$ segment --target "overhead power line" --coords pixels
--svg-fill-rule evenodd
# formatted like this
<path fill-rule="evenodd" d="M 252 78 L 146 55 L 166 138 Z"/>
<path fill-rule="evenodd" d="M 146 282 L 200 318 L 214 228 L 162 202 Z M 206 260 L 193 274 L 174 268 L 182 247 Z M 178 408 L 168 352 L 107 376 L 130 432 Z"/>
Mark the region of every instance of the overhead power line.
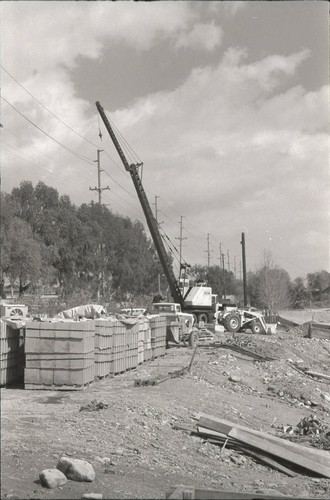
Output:
<path fill-rule="evenodd" d="M 2 96 L 0 96 L 3 100 L 21 116 L 36 128 L 50 139 L 60 146 L 64 149 L 80 159 L 94 166 L 93 161 L 84 156 L 68 147 L 64 144 L 59 141 L 46 132 L 37 125 L 20 111 L 6 99 Z"/>
<path fill-rule="evenodd" d="M 40 101 L 28 90 L 12 75 L 1 65 L 0 66 L 5 73 L 11 78 L 31 97 L 41 106 L 56 119 L 63 125 L 69 129 L 78 136 L 93 147 L 98 148 L 98 146 L 94 144 L 76 131 L 70 126 L 67 124 L 48 108 Z"/>

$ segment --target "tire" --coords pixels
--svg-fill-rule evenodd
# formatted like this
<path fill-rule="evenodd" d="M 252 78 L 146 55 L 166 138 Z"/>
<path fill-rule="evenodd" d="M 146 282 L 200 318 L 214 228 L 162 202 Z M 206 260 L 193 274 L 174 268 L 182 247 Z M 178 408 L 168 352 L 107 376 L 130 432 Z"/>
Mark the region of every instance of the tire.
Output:
<path fill-rule="evenodd" d="M 260 321 L 257 320 L 252 323 L 251 328 L 253 334 L 259 334 L 264 333 L 264 329 Z"/>
<path fill-rule="evenodd" d="M 190 333 L 189 340 L 189 345 L 191 348 L 195 348 L 198 343 L 199 338 L 198 333 L 197 331 L 193 331 Z"/>
<path fill-rule="evenodd" d="M 223 321 L 224 326 L 226 330 L 234 333 L 238 332 L 241 326 L 241 319 L 239 314 L 237 313 L 232 313 L 225 317 Z"/>
<path fill-rule="evenodd" d="M 209 323 L 208 322 L 208 315 L 206 313 L 203 313 L 199 314 L 198 318 L 199 322 Z"/>

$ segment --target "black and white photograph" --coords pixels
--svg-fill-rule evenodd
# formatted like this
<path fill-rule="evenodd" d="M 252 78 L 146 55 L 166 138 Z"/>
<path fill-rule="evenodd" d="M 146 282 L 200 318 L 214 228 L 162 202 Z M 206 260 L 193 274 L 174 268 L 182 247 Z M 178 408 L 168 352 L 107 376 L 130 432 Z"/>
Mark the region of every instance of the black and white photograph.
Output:
<path fill-rule="evenodd" d="M 1 220 L 1 346 L 0 350 L 1 422 L 1 500 L 61 499 L 274 500 L 278 498 L 309 500 L 330 499 L 330 202 L 329 137 L 329 3 L 322 0 L 257 1 L 219 0 L 109 1 L 5 0 L 0 3 L 1 49 L 0 68 Z"/>

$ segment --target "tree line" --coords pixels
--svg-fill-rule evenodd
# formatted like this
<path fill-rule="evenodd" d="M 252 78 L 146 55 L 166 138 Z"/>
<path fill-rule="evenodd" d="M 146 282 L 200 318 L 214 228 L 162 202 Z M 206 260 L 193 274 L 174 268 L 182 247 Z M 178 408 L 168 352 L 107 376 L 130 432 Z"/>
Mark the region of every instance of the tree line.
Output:
<path fill-rule="evenodd" d="M 157 287 L 157 277 L 162 271 L 153 245 L 145 233 L 143 225 L 138 221 L 133 222 L 128 218 L 113 214 L 107 207 L 93 202 L 76 207 L 66 195 L 60 196 L 57 190 L 40 182 L 34 188 L 31 182 L 24 181 L 9 194 L 3 193 L 1 197 L 1 239 L 2 255 L 1 264 L 2 282 L 7 278 L 12 285 L 19 282 L 21 295 L 26 289 L 32 294 L 56 285 L 61 298 L 66 299 L 79 291 L 93 299 L 102 296 L 106 300 L 115 294 L 117 300 L 153 293 Z"/>
<path fill-rule="evenodd" d="M 104 303 L 112 299 L 133 303 L 157 293 L 162 269 L 153 243 L 146 234 L 142 223 L 113 213 L 105 206 L 93 202 L 76 207 L 66 195 L 60 196 L 57 190 L 41 182 L 34 187 L 30 181 L 23 181 L 18 188 L 14 188 L 10 194 L 1 193 L 1 281 L 3 286 L 6 277 L 12 286 L 19 282 L 20 296 L 27 292 L 36 294 L 55 286 L 61 299 L 67 300 L 71 297 L 85 297 L 80 300 L 100 300 Z M 288 273 L 274 264 L 271 255 L 265 252 L 261 267 L 254 272 L 249 272 L 247 277 L 249 301 L 251 305 L 275 312 L 285 307 L 304 307 L 312 303 L 330 305 L 330 274 L 324 270 L 308 274 L 306 284 L 302 276 L 291 281 Z M 241 280 L 237 279 L 232 271 L 222 269 L 218 266 L 195 266 L 191 269 L 196 279 L 206 281 L 218 296 L 234 295 L 242 302 L 243 293 Z"/>
<path fill-rule="evenodd" d="M 312 306 L 319 307 L 326 307 L 330 306 L 330 273 L 324 270 L 312 273 L 308 273 L 306 279 L 298 277 L 291 281 L 288 272 L 274 263 L 270 252 L 264 252 L 261 264 L 255 272 L 249 271 L 247 274 L 247 293 L 249 305 L 274 313 L 286 308 L 294 308 L 299 309 Z M 237 279 L 232 271 L 223 270 L 218 266 L 205 267 L 201 266 L 194 266 L 193 270 L 200 278 L 208 282 L 212 288 L 213 292 L 218 294 L 218 298 L 233 295 L 239 300 L 240 305 L 243 305 L 243 284 L 241 279 Z"/>

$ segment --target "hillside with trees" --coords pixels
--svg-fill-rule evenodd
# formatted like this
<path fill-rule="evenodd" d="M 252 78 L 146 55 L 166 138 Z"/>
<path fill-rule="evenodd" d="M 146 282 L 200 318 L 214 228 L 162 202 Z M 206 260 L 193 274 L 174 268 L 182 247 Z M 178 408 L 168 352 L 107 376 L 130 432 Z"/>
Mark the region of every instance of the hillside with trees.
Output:
<path fill-rule="evenodd" d="M 10 194 L 1 193 L 1 268 L 2 286 L 5 280 L 13 286 L 19 282 L 19 295 L 38 295 L 55 288 L 60 299 L 71 306 L 88 301 L 101 301 L 106 303 L 113 299 L 119 302 L 129 302 L 133 304 L 150 299 L 158 290 L 159 278 L 163 272 L 152 241 L 146 234 L 142 223 L 113 213 L 107 207 L 93 202 L 76 207 L 66 195 L 60 196 L 56 189 L 40 182 L 34 187 L 30 181 L 23 181 L 18 188 L 14 188 Z M 330 306 L 330 273 L 324 270 L 308 274 L 306 280 L 301 276 L 291 281 L 287 271 L 276 266 L 270 253 L 264 252 L 263 261 L 257 271 L 248 273 L 248 298 L 252 306 L 274 312 L 287 307 L 300 308 L 308 306 Z M 215 266 L 194 266 L 190 270 L 197 280 L 206 281 L 219 297 L 233 295 L 243 303 L 242 281 L 236 277 L 232 271 Z"/>

